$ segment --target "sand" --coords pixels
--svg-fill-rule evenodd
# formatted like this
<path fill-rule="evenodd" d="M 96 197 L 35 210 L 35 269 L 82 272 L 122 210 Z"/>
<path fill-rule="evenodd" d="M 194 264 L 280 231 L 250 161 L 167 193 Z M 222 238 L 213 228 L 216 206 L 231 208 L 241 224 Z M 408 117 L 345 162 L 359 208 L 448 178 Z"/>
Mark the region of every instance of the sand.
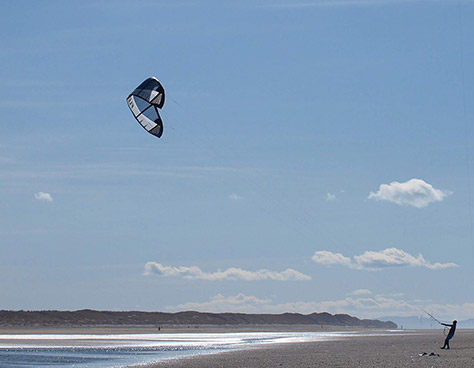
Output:
<path fill-rule="evenodd" d="M 21 326 L 0 326 L 0 334 L 124 334 L 163 333 L 221 333 L 244 332 L 290 332 L 294 331 L 298 332 L 307 331 L 317 332 L 328 331 L 359 331 L 360 327 L 325 326 L 313 325 L 224 325 L 220 326 L 212 325 L 167 325 L 161 326 L 159 331 L 157 325 L 150 326 L 148 325 L 110 326 L 112 325 L 98 326 L 68 326 L 48 327 L 42 326 L 38 327 L 30 326 L 25 327 Z"/>
<path fill-rule="evenodd" d="M 425 368 L 448 367 L 452 368 L 463 367 L 470 368 L 474 367 L 474 330 L 458 330 L 451 342 L 451 350 L 445 350 L 439 349 L 445 339 L 441 330 L 427 330 L 425 331 L 410 331 L 387 336 L 377 336 L 373 335 L 346 339 L 338 341 L 332 341 L 297 344 L 280 344 L 264 346 L 255 349 L 227 352 L 218 354 L 190 357 L 148 365 L 147 368 L 179 368 L 183 367 L 210 368 L 224 367 L 229 368 L 285 367 L 292 368 L 329 367 L 383 367 L 387 368 L 416 367 Z M 433 356 L 420 356 L 422 352 L 440 354 Z"/>
<path fill-rule="evenodd" d="M 251 349 L 170 360 L 145 366 L 148 368 L 180 368 L 184 367 L 207 368 L 245 368 L 272 367 L 302 368 L 325 367 L 378 367 L 395 368 L 411 367 L 430 368 L 445 367 L 456 368 L 461 367 L 474 368 L 474 330 L 459 329 L 451 341 L 451 350 L 441 350 L 440 347 L 444 340 L 443 330 L 401 331 L 386 336 L 376 336 L 377 331 L 341 328 L 343 330 L 358 331 L 369 335 L 349 338 L 341 340 L 309 343 L 264 345 Z M 147 333 L 157 333 L 156 326 L 121 326 L 123 327 L 39 328 L 0 328 L 0 334 L 55 333 L 82 334 Z M 293 326 L 252 326 L 248 327 L 185 326 L 165 326 L 161 331 L 165 333 L 178 332 L 236 332 L 259 331 L 327 331 L 342 330 L 340 328 Z M 437 354 L 434 356 L 419 356 L 423 352 Z"/>

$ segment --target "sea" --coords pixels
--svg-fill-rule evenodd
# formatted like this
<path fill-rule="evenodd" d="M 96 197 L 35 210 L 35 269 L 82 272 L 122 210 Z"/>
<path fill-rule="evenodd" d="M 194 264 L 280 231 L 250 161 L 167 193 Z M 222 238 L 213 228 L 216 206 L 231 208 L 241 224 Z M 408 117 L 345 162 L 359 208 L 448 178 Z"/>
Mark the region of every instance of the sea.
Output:
<path fill-rule="evenodd" d="M 248 349 L 256 347 L 262 344 L 274 344 L 323 341 L 334 340 L 353 337 L 362 334 L 355 332 L 239 332 L 235 333 L 164 333 L 142 334 L 76 334 L 28 334 L 0 335 L 0 368 L 46 367 L 63 368 L 69 367 L 82 368 L 115 368 L 149 364 L 165 360 L 204 354 L 211 354 L 240 349 Z"/>

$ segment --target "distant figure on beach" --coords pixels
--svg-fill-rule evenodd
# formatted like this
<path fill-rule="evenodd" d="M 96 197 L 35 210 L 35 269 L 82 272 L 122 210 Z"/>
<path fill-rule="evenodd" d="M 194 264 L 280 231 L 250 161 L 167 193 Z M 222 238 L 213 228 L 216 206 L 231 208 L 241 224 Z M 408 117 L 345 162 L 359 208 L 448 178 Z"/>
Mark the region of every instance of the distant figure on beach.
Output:
<path fill-rule="evenodd" d="M 446 337 L 444 344 L 441 348 L 442 349 L 450 349 L 449 342 L 449 341 L 454 335 L 456 328 L 457 322 L 455 319 L 452 324 L 440 323 L 445 326 L 450 327 L 448 335 Z"/>

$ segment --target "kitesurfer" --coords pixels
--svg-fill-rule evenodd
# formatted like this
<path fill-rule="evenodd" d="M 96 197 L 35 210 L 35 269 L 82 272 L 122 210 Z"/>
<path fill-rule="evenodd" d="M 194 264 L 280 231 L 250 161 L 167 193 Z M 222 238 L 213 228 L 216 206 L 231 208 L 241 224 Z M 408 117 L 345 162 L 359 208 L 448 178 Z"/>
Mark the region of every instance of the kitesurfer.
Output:
<path fill-rule="evenodd" d="M 445 326 L 450 327 L 448 335 L 446 337 L 444 344 L 441 348 L 442 349 L 450 349 L 449 342 L 449 341 L 454 335 L 456 328 L 457 322 L 455 319 L 452 324 L 440 323 Z"/>

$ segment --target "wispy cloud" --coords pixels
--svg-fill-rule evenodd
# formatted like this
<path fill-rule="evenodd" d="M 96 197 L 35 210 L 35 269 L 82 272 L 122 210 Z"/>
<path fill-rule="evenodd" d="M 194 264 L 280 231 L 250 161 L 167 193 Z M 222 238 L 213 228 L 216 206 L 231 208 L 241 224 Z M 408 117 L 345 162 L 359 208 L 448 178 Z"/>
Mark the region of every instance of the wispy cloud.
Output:
<path fill-rule="evenodd" d="M 144 275 L 157 275 L 167 277 L 181 277 L 186 279 L 197 280 L 215 281 L 228 280 L 256 281 L 263 280 L 288 281 L 302 281 L 311 280 L 311 277 L 293 269 L 287 269 L 281 272 L 277 272 L 264 269 L 260 269 L 256 271 L 250 271 L 239 268 L 232 267 L 222 271 L 211 272 L 211 273 L 202 271 L 198 266 L 180 266 L 176 267 L 172 266 L 167 266 L 154 262 L 149 262 L 145 264 Z"/>
<path fill-rule="evenodd" d="M 9 157 L 4 156 L 0 156 L 0 164 L 9 164 L 13 162 L 13 160 Z"/>
<path fill-rule="evenodd" d="M 26 79 L 24 80 L 4 81 L 0 81 L 0 87 L 16 88 L 35 87 L 33 88 L 44 87 L 52 87 L 56 88 L 60 87 L 73 87 L 77 84 L 73 83 L 68 84 L 63 81 L 43 80 L 34 80 Z"/>
<path fill-rule="evenodd" d="M 217 313 L 222 312 L 249 313 L 259 313 L 266 310 L 266 306 L 271 305 L 271 299 L 263 299 L 252 296 L 248 296 L 239 292 L 238 295 L 226 297 L 221 294 L 218 294 L 207 301 L 201 302 L 188 302 L 174 306 L 167 306 L 163 308 L 166 310 L 172 311 L 193 310 L 207 312 L 213 312 Z"/>
<path fill-rule="evenodd" d="M 170 177 L 186 179 L 197 178 L 210 175 L 210 173 L 221 175 L 238 173 L 244 175 L 253 174 L 260 169 L 246 168 L 237 169 L 232 167 L 178 166 L 160 166 L 149 163 L 136 164 L 132 165 L 125 162 L 115 161 L 113 162 L 100 162 L 92 164 L 52 165 L 47 168 L 42 170 L 32 167 L 29 169 L 19 169 L 13 166 L 8 169 L 0 172 L 0 179 L 5 181 L 15 179 L 29 180 L 36 184 L 38 179 L 47 180 L 57 180 L 61 178 L 75 179 L 80 178 L 103 178 L 136 176 L 145 177 Z"/>
<path fill-rule="evenodd" d="M 347 313 L 355 315 L 362 318 L 375 318 L 388 315 L 401 317 L 418 316 L 422 313 L 422 308 L 430 311 L 439 318 L 444 320 L 451 321 L 453 316 L 457 316 L 458 319 L 463 319 L 474 318 L 474 303 L 454 304 L 448 304 L 444 305 L 427 303 L 421 300 L 406 300 L 395 297 L 383 295 L 377 295 L 372 297 L 349 297 L 339 300 L 325 301 L 317 303 L 320 310 L 325 310 L 331 313 Z"/>
<path fill-rule="evenodd" d="M 39 193 L 35 193 L 34 196 L 36 200 L 44 202 L 53 202 L 53 200 L 52 196 L 48 193 L 42 192 L 37 192 Z"/>
<path fill-rule="evenodd" d="M 395 203 L 399 205 L 407 205 L 419 208 L 425 207 L 434 202 L 440 202 L 453 193 L 449 191 L 436 189 L 431 185 L 420 179 L 412 179 L 403 183 L 395 181 L 389 184 L 382 184 L 377 192 L 370 192 L 368 199 L 371 199 L 387 201 Z"/>
<path fill-rule="evenodd" d="M 458 266 L 454 263 L 436 263 L 432 264 L 424 259 L 423 255 L 419 254 L 414 256 L 400 249 L 394 248 L 388 248 L 379 252 L 373 251 L 365 251 L 362 255 L 354 257 L 355 263 L 360 267 L 367 269 L 374 269 L 386 267 L 412 266 L 415 267 L 424 267 L 429 269 L 436 270 L 454 267 Z"/>
<path fill-rule="evenodd" d="M 0 101 L 0 107 L 4 108 L 19 109 L 49 109 L 55 107 L 86 106 L 96 104 L 92 101 L 69 101 L 55 102 L 40 100 L 6 100 L 4 101 Z"/>
<path fill-rule="evenodd" d="M 229 199 L 232 201 L 239 201 L 243 199 L 243 197 L 236 193 L 233 193 L 229 195 Z"/>
<path fill-rule="evenodd" d="M 373 293 L 370 290 L 366 289 L 356 289 L 358 290 L 354 290 L 350 295 L 356 296 L 363 295 L 369 295 Z"/>
<path fill-rule="evenodd" d="M 419 310 L 417 307 L 401 299 L 390 298 L 383 295 L 377 295 L 372 297 L 348 297 L 339 300 L 323 301 L 318 303 L 319 308 L 329 311 L 332 313 L 344 313 L 350 311 L 358 315 L 366 316 L 383 315 L 389 313 L 412 315 L 413 313 L 418 314 Z"/>
<path fill-rule="evenodd" d="M 420 254 L 414 256 L 400 249 L 394 248 L 388 248 L 381 251 L 367 251 L 360 255 L 356 256 L 352 259 L 339 253 L 333 253 L 329 251 L 316 251 L 312 258 L 315 263 L 326 265 L 341 265 L 352 269 L 361 270 L 378 270 L 389 267 L 402 267 L 406 266 L 415 267 L 422 267 L 434 270 L 444 269 L 459 266 L 454 263 L 430 263 Z"/>

